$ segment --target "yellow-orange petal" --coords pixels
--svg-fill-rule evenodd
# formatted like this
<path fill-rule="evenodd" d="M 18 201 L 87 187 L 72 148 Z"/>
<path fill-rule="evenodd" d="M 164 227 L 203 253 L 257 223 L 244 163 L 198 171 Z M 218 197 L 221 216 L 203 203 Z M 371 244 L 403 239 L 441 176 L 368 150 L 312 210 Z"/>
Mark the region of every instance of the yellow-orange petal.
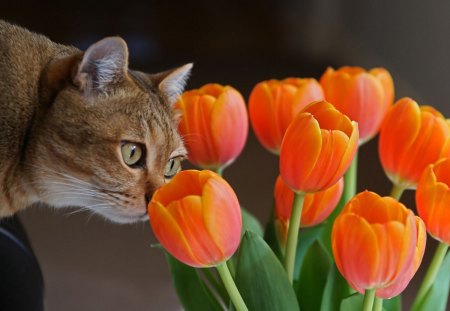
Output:
<path fill-rule="evenodd" d="M 248 132 L 248 124 L 247 113 L 244 100 L 239 92 L 228 86 L 224 88 L 222 93 L 218 96 L 211 113 L 210 130 L 214 148 L 217 152 L 217 167 L 226 166 L 237 158 L 242 151 L 246 141 Z"/>
<path fill-rule="evenodd" d="M 160 242 L 174 257 L 183 262 L 192 266 L 202 266 L 194 254 L 182 231 L 167 209 L 159 203 L 152 200 L 149 205 L 149 218 L 155 235 Z"/>
<path fill-rule="evenodd" d="M 376 236 L 369 223 L 362 218 L 354 214 L 341 214 L 335 221 L 332 231 L 332 248 L 337 267 L 342 274 L 353 288 L 359 292 L 364 293 L 365 289 L 374 287 L 376 283 L 374 279 L 379 269 L 380 252 Z"/>
<path fill-rule="evenodd" d="M 226 260 L 233 255 L 239 245 L 241 233 L 241 230 L 230 230 L 230 228 L 242 228 L 242 220 L 240 206 L 237 198 L 234 192 L 228 184 L 223 179 L 215 178 L 210 178 L 204 187 L 202 198 L 203 212 L 202 210 L 205 226 L 210 236 L 222 253 L 221 260 Z"/>
<path fill-rule="evenodd" d="M 202 266 L 210 266 L 222 261 L 224 258 L 223 254 L 219 246 L 213 240 L 207 229 L 206 224 L 203 218 L 203 209 L 202 198 L 199 196 L 190 195 L 185 197 L 178 201 L 171 202 L 167 207 L 168 212 L 169 212 L 182 231 L 193 253 Z M 175 244 L 176 240 L 171 242 Z"/>
<path fill-rule="evenodd" d="M 315 164 L 319 158 L 322 146 L 322 137 L 320 127 L 318 123 L 310 113 L 301 113 L 296 117 L 288 128 L 282 142 L 280 152 L 280 172 L 286 184 L 292 189 L 305 192 L 305 176 L 309 176 L 315 167 Z"/>
<path fill-rule="evenodd" d="M 383 299 L 388 299 L 396 296 L 403 292 L 419 268 L 422 261 L 425 250 L 426 244 L 426 230 L 424 222 L 417 216 L 415 217 L 417 229 L 417 244 L 415 250 L 413 262 L 409 267 L 407 272 L 405 272 L 403 276 L 397 278 L 386 287 L 378 289 L 376 292 L 376 296 Z"/>

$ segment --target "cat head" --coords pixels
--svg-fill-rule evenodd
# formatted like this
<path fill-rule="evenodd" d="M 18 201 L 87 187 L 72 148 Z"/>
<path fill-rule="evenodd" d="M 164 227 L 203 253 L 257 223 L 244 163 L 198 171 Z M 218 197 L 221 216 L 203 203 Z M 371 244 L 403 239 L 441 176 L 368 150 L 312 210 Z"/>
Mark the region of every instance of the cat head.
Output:
<path fill-rule="evenodd" d="M 128 65 L 128 50 L 125 41 L 118 37 L 108 37 L 92 45 L 83 54 L 66 56 L 53 61 L 48 65 L 41 79 L 41 100 L 48 103 L 47 108 L 39 111 L 30 147 L 31 153 L 28 160 L 31 168 L 30 175 L 39 201 L 57 207 L 78 206 L 101 215 L 112 221 L 122 223 L 147 220 L 147 204 L 154 191 L 175 175 L 180 169 L 180 163 L 187 154 L 177 130 L 178 118 L 172 106 L 183 89 L 191 69 L 192 63 L 159 74 L 150 74 L 129 70 Z"/>

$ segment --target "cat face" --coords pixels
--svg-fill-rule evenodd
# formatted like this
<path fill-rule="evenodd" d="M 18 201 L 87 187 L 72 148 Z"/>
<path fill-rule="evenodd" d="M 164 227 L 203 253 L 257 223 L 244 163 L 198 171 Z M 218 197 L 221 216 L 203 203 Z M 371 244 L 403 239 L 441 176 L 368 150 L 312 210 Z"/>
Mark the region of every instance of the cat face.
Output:
<path fill-rule="evenodd" d="M 128 54 L 125 42 L 118 38 L 107 38 L 90 47 L 76 65 L 76 71 L 72 70 L 71 81 L 56 93 L 47 111 L 40 116 L 40 125 L 36 128 L 32 155 L 30 159 L 31 167 L 30 172 L 32 183 L 39 201 L 56 207 L 77 206 L 99 214 L 115 222 L 123 223 L 147 220 L 147 204 L 154 191 L 166 182 L 180 170 L 180 163 L 187 154 L 177 130 L 177 117 L 172 108 L 172 104 L 183 87 L 192 65 L 189 64 L 174 70 L 154 75 L 129 70 L 127 64 Z M 51 81 L 54 69 L 50 69 L 49 75 Z"/>

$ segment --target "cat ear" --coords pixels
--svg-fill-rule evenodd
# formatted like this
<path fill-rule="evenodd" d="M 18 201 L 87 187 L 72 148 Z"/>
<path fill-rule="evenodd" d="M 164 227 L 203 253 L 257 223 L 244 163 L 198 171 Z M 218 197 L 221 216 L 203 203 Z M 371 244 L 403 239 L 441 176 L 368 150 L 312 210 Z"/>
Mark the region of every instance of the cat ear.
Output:
<path fill-rule="evenodd" d="M 193 64 L 189 63 L 175 69 L 164 72 L 157 75 L 158 85 L 159 90 L 165 95 L 170 105 L 174 104 L 183 91 L 190 74 Z"/>
<path fill-rule="evenodd" d="M 74 78 L 74 83 L 82 90 L 86 93 L 106 93 L 111 86 L 121 81 L 126 75 L 128 67 L 128 50 L 126 42 L 119 37 L 107 37 L 91 45 L 86 51 L 80 63 L 76 74 Z"/>

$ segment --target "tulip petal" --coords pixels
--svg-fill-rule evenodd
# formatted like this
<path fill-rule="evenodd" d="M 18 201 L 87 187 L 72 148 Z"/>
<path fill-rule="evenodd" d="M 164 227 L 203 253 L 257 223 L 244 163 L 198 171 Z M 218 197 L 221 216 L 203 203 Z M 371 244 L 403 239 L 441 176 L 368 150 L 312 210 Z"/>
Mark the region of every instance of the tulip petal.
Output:
<path fill-rule="evenodd" d="M 416 138 L 419 132 L 421 124 L 420 109 L 416 102 L 408 98 L 402 98 L 389 111 L 381 127 L 379 142 L 379 156 L 384 169 L 391 180 L 398 185 L 401 181 L 402 176 L 399 176 L 398 169 L 402 162 L 407 161 L 409 155 L 405 152 L 412 144 Z"/>
<path fill-rule="evenodd" d="M 210 236 L 223 255 L 222 260 L 230 258 L 239 245 L 242 225 L 242 220 L 239 202 L 234 192 L 228 184 L 218 179 L 211 178 L 205 185 L 202 197 L 203 211 L 203 221 L 209 236 Z"/>
<path fill-rule="evenodd" d="M 170 202 L 179 200 L 188 195 L 201 195 L 203 185 L 205 181 L 198 178 L 196 174 L 191 174 L 192 170 L 186 170 L 177 174 L 173 177 L 172 182 L 167 184 L 162 188 L 156 191 L 153 197 L 153 200 L 159 202 L 164 206 L 167 206 Z M 208 174 L 209 171 L 204 171 L 203 175 Z M 178 186 L 182 183 L 183 187 Z"/>
<path fill-rule="evenodd" d="M 152 200 L 149 206 L 149 219 L 155 235 L 162 245 L 175 257 L 181 261 L 192 266 L 202 266 L 194 254 L 179 225 L 165 207 L 158 202 Z"/>
<path fill-rule="evenodd" d="M 414 144 L 405 149 L 405 155 L 411 160 L 407 161 L 403 161 L 399 163 L 398 170 L 403 176 L 409 180 L 415 181 L 415 184 L 419 179 L 421 174 L 427 165 L 437 161 L 441 152 L 441 148 L 446 140 L 450 133 L 447 129 L 447 126 L 444 120 L 436 117 L 430 113 L 424 112 L 421 116 L 421 126 L 420 131 L 416 137 Z"/>
<path fill-rule="evenodd" d="M 360 217 L 354 214 L 342 214 L 337 217 L 333 226 L 332 235 L 332 248 L 337 267 L 342 274 L 353 288 L 359 292 L 364 293 L 365 289 L 372 288 L 376 285 L 374 278 L 377 274 L 380 264 L 380 251 L 376 235 L 367 221 Z"/>
<path fill-rule="evenodd" d="M 304 178 L 308 178 L 308 183 L 309 187 L 304 191 L 311 192 L 315 190 L 324 190 L 337 182 L 341 178 L 345 171 L 338 172 L 340 165 L 340 161 L 345 153 L 348 143 L 348 136 L 343 132 L 336 130 L 332 131 L 321 130 L 322 134 L 322 150 L 313 170 L 310 175 Z"/>
<path fill-rule="evenodd" d="M 222 261 L 224 256 L 221 250 L 214 242 L 210 233 L 207 229 L 203 216 L 203 209 L 202 198 L 199 196 L 189 195 L 180 200 L 170 203 L 167 209 L 172 216 L 174 220 L 179 226 L 183 233 L 188 244 L 189 244 L 194 255 L 201 264 L 201 266 L 209 266 Z"/>
<path fill-rule="evenodd" d="M 380 268 L 377 272 L 378 276 L 374 280 L 378 287 L 383 287 L 390 283 L 397 276 L 399 267 L 401 254 L 400 251 L 403 247 L 403 241 L 405 237 L 405 226 L 401 223 L 397 221 L 392 221 L 382 224 L 373 224 L 372 227 L 377 237 L 380 249 Z"/>
<path fill-rule="evenodd" d="M 424 223 L 420 218 L 416 216 L 415 218 L 417 226 L 417 244 L 415 250 L 413 262 L 403 276 L 396 278 L 388 287 L 378 289 L 376 293 L 377 297 L 384 299 L 388 299 L 396 296 L 400 294 L 407 286 L 419 268 L 422 261 L 425 249 L 426 243 L 426 229 Z"/>
<path fill-rule="evenodd" d="M 363 73 L 353 77 L 350 88 L 352 91 L 349 95 L 348 99 L 349 111 L 342 111 L 347 114 L 351 120 L 358 122 L 360 137 L 363 140 L 367 140 L 374 136 L 378 131 L 386 112 L 384 106 L 385 102 L 384 95 L 384 91 L 382 85 L 378 79 L 368 73 Z M 359 106 L 359 110 L 355 108 Z"/>
<path fill-rule="evenodd" d="M 217 99 L 212 110 L 210 127 L 212 143 L 214 146 L 214 150 L 217 150 L 218 164 L 225 166 L 236 159 L 241 152 L 245 144 L 248 131 L 248 118 L 244 100 L 238 92 L 229 87 L 225 87 L 224 91 Z"/>
<path fill-rule="evenodd" d="M 277 152 L 279 148 L 279 143 L 282 139 L 280 132 L 276 130 L 276 118 L 272 117 L 275 115 L 275 101 L 274 96 L 267 82 L 261 82 L 255 86 L 250 95 L 249 102 L 249 113 L 252 126 L 256 136 L 263 146 L 273 152 Z"/>
<path fill-rule="evenodd" d="M 322 140 L 321 131 L 318 123 L 310 113 L 301 113 L 296 117 L 288 128 L 282 142 L 280 152 L 280 172 L 283 179 L 290 188 L 299 191 L 305 191 L 305 178 L 310 175 L 320 155 L 322 144 Z"/>

